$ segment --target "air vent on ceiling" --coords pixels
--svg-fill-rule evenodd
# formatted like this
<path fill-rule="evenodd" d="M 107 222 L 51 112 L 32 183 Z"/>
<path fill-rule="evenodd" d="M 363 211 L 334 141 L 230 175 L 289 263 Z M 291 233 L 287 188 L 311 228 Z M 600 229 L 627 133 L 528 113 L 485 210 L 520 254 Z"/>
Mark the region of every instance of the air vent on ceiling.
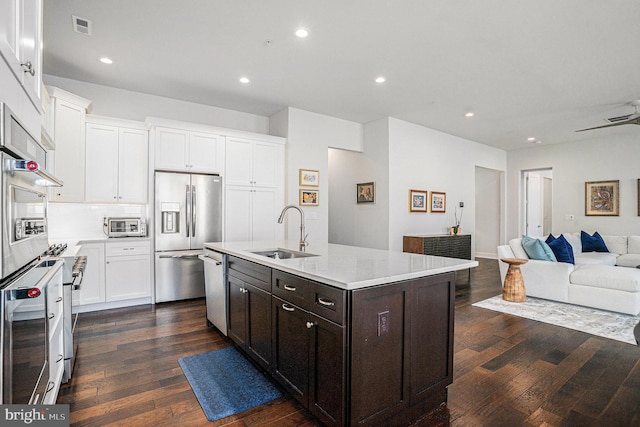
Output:
<path fill-rule="evenodd" d="M 91 21 L 74 15 L 72 15 L 73 28 L 75 32 L 86 35 L 91 35 L 91 31 L 92 23 Z"/>
<path fill-rule="evenodd" d="M 611 123 L 614 123 L 626 120 L 632 115 L 630 114 L 626 115 L 617 117 L 609 118 L 606 120 Z"/>

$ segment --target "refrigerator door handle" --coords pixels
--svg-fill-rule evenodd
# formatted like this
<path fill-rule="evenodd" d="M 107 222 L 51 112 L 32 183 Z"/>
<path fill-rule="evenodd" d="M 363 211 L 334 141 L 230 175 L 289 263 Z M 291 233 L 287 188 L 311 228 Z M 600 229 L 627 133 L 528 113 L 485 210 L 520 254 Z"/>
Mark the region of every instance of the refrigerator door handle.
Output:
<path fill-rule="evenodd" d="M 192 192 L 191 190 L 192 198 L 192 216 L 191 220 L 192 224 L 192 236 L 196 237 L 196 214 L 197 210 L 196 205 L 197 200 L 196 197 L 196 186 L 192 186 Z"/>
<path fill-rule="evenodd" d="M 185 209 L 186 233 L 186 237 L 190 237 L 191 219 L 192 212 L 191 211 L 191 187 L 190 185 L 186 185 L 186 194 Z"/>

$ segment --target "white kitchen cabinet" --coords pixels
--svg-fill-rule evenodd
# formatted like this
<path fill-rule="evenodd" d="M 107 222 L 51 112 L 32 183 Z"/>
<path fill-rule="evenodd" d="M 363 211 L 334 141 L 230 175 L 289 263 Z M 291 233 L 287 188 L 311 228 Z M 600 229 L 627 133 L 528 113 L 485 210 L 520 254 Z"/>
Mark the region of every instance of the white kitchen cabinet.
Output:
<path fill-rule="evenodd" d="M 154 127 L 155 153 L 155 170 L 169 170 L 208 173 L 220 173 L 222 160 L 221 151 L 225 138 L 219 135 L 172 128 Z"/>
<path fill-rule="evenodd" d="M 42 75 L 41 65 L 42 61 L 41 43 L 42 39 L 42 0 L 1 0 L 0 5 L 0 48 L 0 54 L 12 72 L 16 80 L 20 84 L 32 103 L 34 108 L 39 112 L 41 108 L 40 95 Z"/>
<path fill-rule="evenodd" d="M 106 302 L 105 295 L 105 243 L 88 243 L 82 245 L 78 255 L 87 255 L 87 262 L 84 273 L 80 291 L 73 293 L 74 297 L 74 305 L 86 305 Z"/>
<path fill-rule="evenodd" d="M 54 174 L 63 181 L 63 186 L 52 189 L 50 201 L 59 202 L 83 202 L 85 195 L 85 153 L 86 149 L 85 138 L 85 120 L 87 110 L 92 102 L 57 88 L 50 88 L 50 95 L 52 99 L 53 135 L 56 148 L 53 155 Z"/>
<path fill-rule="evenodd" d="M 107 242 L 106 247 L 106 298 L 107 302 L 147 297 L 151 297 L 151 266 L 150 241 L 135 242 L 131 241 L 124 242 Z"/>
<path fill-rule="evenodd" d="M 239 186 L 226 186 L 225 202 L 225 241 L 278 240 L 282 238 L 282 225 L 277 223 L 279 212 L 279 196 L 277 188 L 254 188 Z"/>
<path fill-rule="evenodd" d="M 226 185 L 239 185 L 257 187 L 278 187 L 279 178 L 282 174 L 284 150 L 283 145 L 272 143 L 234 137 L 227 137 L 226 144 Z"/>
<path fill-rule="evenodd" d="M 142 128 L 122 127 L 102 123 L 102 119 L 92 123 L 91 118 L 87 117 L 86 132 L 86 177 L 85 202 L 110 203 L 147 203 L 148 175 L 148 131 Z"/>

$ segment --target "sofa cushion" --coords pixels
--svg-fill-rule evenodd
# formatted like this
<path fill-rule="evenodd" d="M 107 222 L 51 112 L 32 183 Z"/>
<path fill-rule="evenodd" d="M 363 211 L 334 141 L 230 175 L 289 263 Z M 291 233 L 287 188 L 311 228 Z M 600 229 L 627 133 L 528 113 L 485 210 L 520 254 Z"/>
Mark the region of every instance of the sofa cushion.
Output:
<path fill-rule="evenodd" d="M 609 252 L 618 254 L 619 255 L 628 253 L 628 236 L 619 236 L 601 235 L 606 245 L 609 250 Z"/>
<path fill-rule="evenodd" d="M 577 234 L 567 233 L 563 233 L 562 236 L 564 236 L 567 241 L 571 246 L 573 250 L 574 255 L 582 252 L 582 246 L 581 242 L 580 235 L 576 233 Z"/>
<path fill-rule="evenodd" d="M 602 265 L 579 265 L 570 275 L 570 282 L 573 284 L 631 292 L 640 292 L 640 269 L 619 267 Z"/>
<path fill-rule="evenodd" d="M 587 233 L 581 230 L 581 238 L 582 252 L 610 252 L 600 234 L 596 231 L 592 236 Z"/>
<path fill-rule="evenodd" d="M 616 266 L 635 268 L 640 265 L 640 254 L 638 253 L 634 254 L 630 253 L 628 254 L 624 254 L 617 257 L 616 262 Z"/>
<path fill-rule="evenodd" d="M 605 252 L 583 252 L 575 255 L 574 259 L 576 265 L 581 265 L 585 264 L 594 265 L 608 265 L 613 266 L 617 264 L 618 257 L 617 254 Z"/>
<path fill-rule="evenodd" d="M 550 247 L 546 243 L 539 239 L 528 236 L 522 236 L 522 245 L 525 251 L 530 259 L 556 262 L 557 260 L 553 252 Z"/>
<path fill-rule="evenodd" d="M 568 263 L 575 264 L 574 254 L 571 246 L 563 235 L 561 235 L 556 238 L 551 234 L 550 234 L 547 239 L 546 243 L 550 246 L 558 262 L 564 262 Z"/>
<path fill-rule="evenodd" d="M 628 237 L 628 248 L 627 253 L 632 254 L 640 254 L 640 236 L 633 235 Z"/>
<path fill-rule="evenodd" d="M 528 259 L 528 256 L 522 245 L 522 239 L 520 238 L 516 238 L 509 241 L 509 245 L 515 257 L 515 258 L 524 259 Z"/>

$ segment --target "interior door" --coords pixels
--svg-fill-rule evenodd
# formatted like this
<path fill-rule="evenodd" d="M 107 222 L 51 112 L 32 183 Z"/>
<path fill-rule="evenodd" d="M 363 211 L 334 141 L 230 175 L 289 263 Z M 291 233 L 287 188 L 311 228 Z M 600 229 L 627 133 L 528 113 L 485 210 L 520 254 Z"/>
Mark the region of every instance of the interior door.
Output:
<path fill-rule="evenodd" d="M 527 172 L 526 181 L 526 235 L 532 237 L 542 237 L 543 228 L 542 225 L 542 189 L 541 191 L 542 179 L 539 173 Z"/>

